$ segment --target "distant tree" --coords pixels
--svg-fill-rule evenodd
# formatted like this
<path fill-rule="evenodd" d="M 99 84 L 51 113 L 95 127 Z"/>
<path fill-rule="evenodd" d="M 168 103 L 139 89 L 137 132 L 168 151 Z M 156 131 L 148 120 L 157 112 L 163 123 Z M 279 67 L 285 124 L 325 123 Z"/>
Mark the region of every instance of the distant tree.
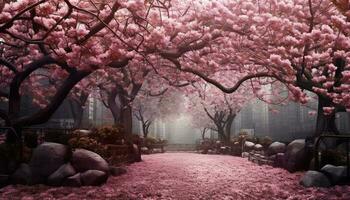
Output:
<path fill-rule="evenodd" d="M 209 128 L 217 132 L 220 140 L 226 143 L 230 141 L 231 137 L 231 130 L 234 119 L 243 107 L 253 96 L 250 92 L 245 90 L 243 88 L 233 94 L 224 94 L 216 88 L 205 83 L 195 83 L 193 87 L 187 90 L 187 96 L 189 100 L 189 106 L 188 108 L 191 112 L 193 117 L 194 124 L 202 129 L 202 135 Z M 203 120 L 204 115 L 207 119 Z M 193 110 L 197 110 L 197 112 L 193 112 Z M 209 118 L 210 122 L 207 122 Z"/>

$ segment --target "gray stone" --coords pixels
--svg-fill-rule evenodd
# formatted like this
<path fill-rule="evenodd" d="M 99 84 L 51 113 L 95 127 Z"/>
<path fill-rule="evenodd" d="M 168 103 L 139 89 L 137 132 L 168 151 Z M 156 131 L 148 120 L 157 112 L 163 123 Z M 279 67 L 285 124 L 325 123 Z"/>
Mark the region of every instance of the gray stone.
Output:
<path fill-rule="evenodd" d="M 274 142 L 268 147 L 267 152 L 267 153 L 269 156 L 272 155 L 279 153 L 285 153 L 286 149 L 286 145 L 284 143 L 278 142 Z"/>
<path fill-rule="evenodd" d="M 249 157 L 249 153 L 247 152 L 242 152 L 242 158 L 248 158 Z"/>
<path fill-rule="evenodd" d="M 149 149 L 146 147 L 141 147 L 141 153 L 145 154 L 149 154 Z"/>
<path fill-rule="evenodd" d="M 277 156 L 276 154 L 274 155 L 269 156 L 269 159 L 275 161 Z"/>
<path fill-rule="evenodd" d="M 334 166 L 329 164 L 322 167 L 321 172 L 328 176 L 332 183 L 333 184 L 338 184 L 345 180 L 346 180 L 347 176 L 347 167 L 343 166 Z"/>
<path fill-rule="evenodd" d="M 70 163 L 68 163 L 63 165 L 52 174 L 49 176 L 47 181 L 48 185 L 55 186 L 60 186 L 65 178 L 75 175 L 76 173 L 75 169 L 74 169 Z"/>
<path fill-rule="evenodd" d="M 109 171 L 112 176 L 119 176 L 126 173 L 127 171 L 125 168 L 121 167 L 111 167 L 110 166 Z"/>
<path fill-rule="evenodd" d="M 279 153 L 275 154 L 276 158 L 275 156 L 274 165 L 276 167 L 283 167 L 284 162 L 285 158 L 285 154 L 283 153 Z"/>
<path fill-rule="evenodd" d="M 40 145 L 33 151 L 33 154 L 29 164 L 32 172 L 33 178 L 34 183 L 42 183 L 46 181 L 47 177 L 51 175 L 54 172 L 69 159 L 70 153 L 69 148 L 66 146 L 61 144 L 55 143 L 44 143 Z"/>
<path fill-rule="evenodd" d="M 258 151 L 262 151 L 263 150 L 263 146 L 261 144 L 257 144 L 254 146 L 254 150 Z"/>
<path fill-rule="evenodd" d="M 331 184 L 327 177 L 327 176 L 320 172 L 316 171 L 307 171 L 303 177 L 302 178 L 300 182 L 300 184 L 306 187 L 327 187 L 331 186 Z"/>
<path fill-rule="evenodd" d="M 77 172 L 84 172 L 88 170 L 96 170 L 103 171 L 107 173 L 108 173 L 109 169 L 109 166 L 107 162 L 99 155 L 91 151 L 90 151 L 83 149 L 76 149 L 73 153 L 71 161 L 72 165 Z"/>
<path fill-rule="evenodd" d="M 64 180 L 62 185 L 64 186 L 75 187 L 80 187 L 82 185 L 81 180 L 81 175 L 82 174 L 78 173 L 72 176 L 68 177 Z"/>
<path fill-rule="evenodd" d="M 254 143 L 249 141 L 245 141 L 244 146 L 246 150 L 253 150 L 255 145 Z"/>
<path fill-rule="evenodd" d="M 22 163 L 19 167 L 15 172 L 15 173 L 11 175 L 10 179 L 12 184 L 17 184 L 28 185 L 32 184 L 32 173 L 29 165 L 25 163 Z"/>
<path fill-rule="evenodd" d="M 97 170 L 89 170 L 82 173 L 81 174 L 81 179 L 82 185 L 89 186 L 96 186 L 101 185 L 107 181 L 108 176 L 105 172 Z"/>
<path fill-rule="evenodd" d="M 294 172 L 299 170 L 303 170 L 309 167 L 309 165 L 312 155 L 311 153 L 306 151 L 305 146 L 305 140 L 303 139 L 298 139 L 300 140 L 295 140 L 288 144 L 285 154 L 284 164 L 284 168 L 291 172 Z"/>
<path fill-rule="evenodd" d="M 88 135 L 92 133 L 92 131 L 91 130 L 79 129 L 74 131 L 75 134 Z"/>
<path fill-rule="evenodd" d="M 134 144 L 132 145 L 133 151 L 133 158 L 135 162 L 139 162 L 142 161 L 141 154 L 141 152 L 138 146 L 139 145 Z"/>

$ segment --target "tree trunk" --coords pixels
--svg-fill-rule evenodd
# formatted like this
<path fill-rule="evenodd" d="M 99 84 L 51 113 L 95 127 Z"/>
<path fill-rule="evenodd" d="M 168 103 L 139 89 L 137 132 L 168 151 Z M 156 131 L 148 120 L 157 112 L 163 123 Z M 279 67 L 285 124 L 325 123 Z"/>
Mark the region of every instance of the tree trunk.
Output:
<path fill-rule="evenodd" d="M 73 128 L 77 129 L 81 128 L 82 121 L 83 117 L 84 109 L 82 105 L 78 102 L 74 100 L 69 100 L 70 105 L 73 118 L 74 118 L 74 121 Z"/>
<path fill-rule="evenodd" d="M 147 128 L 144 128 L 143 130 L 143 134 L 144 138 L 147 138 L 148 136 L 148 132 Z"/>
<path fill-rule="evenodd" d="M 142 121 L 143 133 L 144 138 L 147 138 L 148 136 L 149 130 L 150 124 L 151 126 L 151 121 L 149 121 L 147 120 L 146 122 Z"/>
<path fill-rule="evenodd" d="M 332 104 L 330 100 L 325 98 L 321 96 L 319 96 L 318 99 L 318 109 L 317 118 L 315 135 L 314 136 L 316 137 L 322 134 L 322 133 L 326 133 L 339 134 L 339 132 L 336 126 L 335 118 L 336 110 L 332 113 L 328 115 L 325 115 L 323 109 L 323 107 L 332 107 Z"/>
<path fill-rule="evenodd" d="M 226 138 L 224 127 L 218 126 L 217 125 L 218 130 L 218 134 L 219 138 L 220 141 L 226 143 L 227 141 L 227 136 Z"/>
<path fill-rule="evenodd" d="M 202 140 L 205 140 L 205 136 L 207 128 L 203 128 L 202 133 Z"/>
<path fill-rule="evenodd" d="M 114 125 L 116 125 L 120 123 L 120 117 L 121 119 L 120 113 L 121 113 L 120 109 L 121 110 L 120 106 L 118 106 L 116 102 L 117 92 L 110 92 L 112 93 L 108 93 L 108 97 L 107 101 L 108 107 L 112 114 L 114 122 Z"/>
<path fill-rule="evenodd" d="M 145 122 L 141 122 L 142 124 L 142 129 L 143 137 L 146 138 L 147 138 L 148 134 L 147 129 L 146 131 L 147 127 L 147 126 Z"/>
<path fill-rule="evenodd" d="M 128 105 L 126 106 L 122 109 L 121 121 L 125 131 L 125 133 L 131 135 L 132 133 L 132 110 L 131 106 Z"/>
<path fill-rule="evenodd" d="M 229 116 L 228 114 L 227 120 L 225 126 L 225 131 L 228 142 L 230 141 L 231 137 L 231 129 L 233 122 L 235 118 L 235 115 L 234 114 L 230 114 Z"/>
<path fill-rule="evenodd" d="M 28 116 L 22 116 L 24 117 L 19 116 L 20 110 L 20 105 L 21 103 L 19 94 L 20 84 L 21 83 L 20 79 L 16 85 L 14 80 L 11 84 L 9 103 L 9 116 L 10 120 L 6 125 L 15 129 L 17 134 L 17 139 L 14 140 L 13 135 L 15 134 L 7 134 L 7 141 L 9 142 L 18 141 L 16 140 L 22 141 L 22 135 L 21 133 L 22 127 L 35 125 L 40 124 L 47 122 L 54 113 L 59 107 L 66 98 L 69 93 L 74 86 L 82 79 L 87 76 L 92 72 L 89 71 L 78 71 L 70 74 L 58 89 L 54 96 L 51 99 L 49 103 L 45 107 L 34 113 Z"/>

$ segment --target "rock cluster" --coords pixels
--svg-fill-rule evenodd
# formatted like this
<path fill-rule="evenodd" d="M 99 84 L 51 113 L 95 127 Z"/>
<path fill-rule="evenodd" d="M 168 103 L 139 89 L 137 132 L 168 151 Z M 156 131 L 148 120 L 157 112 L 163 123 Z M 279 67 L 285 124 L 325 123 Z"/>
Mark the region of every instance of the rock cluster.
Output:
<path fill-rule="evenodd" d="M 105 183 L 110 175 L 117 176 L 126 173 L 125 168 L 114 167 L 110 167 L 106 161 L 100 156 L 94 152 L 83 149 L 77 149 L 72 152 L 67 146 L 56 143 L 43 143 L 34 150 L 30 162 L 20 164 L 16 171 L 10 175 L 0 175 L 0 185 L 13 184 L 23 184 L 27 185 L 38 184 L 46 184 L 52 186 L 69 186 L 73 187 L 86 186 L 96 186 Z"/>
<path fill-rule="evenodd" d="M 329 187 L 333 185 L 338 185 L 342 184 L 346 181 L 347 177 L 347 167 L 343 166 L 342 166 L 325 165 L 320 171 L 316 171 L 310 170 L 306 172 L 300 181 L 300 184 L 306 187 Z"/>
<path fill-rule="evenodd" d="M 301 139 L 293 141 L 287 145 L 281 142 L 273 142 L 264 150 L 263 146 L 259 144 L 255 144 L 251 142 L 247 141 L 244 144 L 245 149 L 247 152 L 242 152 L 242 157 L 248 157 L 250 161 L 256 162 L 260 164 L 270 164 L 276 167 L 286 168 L 289 172 L 293 172 L 301 170 L 307 169 L 311 159 L 312 155 L 307 150 L 305 146 L 305 140 Z M 255 158 L 251 158 L 252 155 Z"/>

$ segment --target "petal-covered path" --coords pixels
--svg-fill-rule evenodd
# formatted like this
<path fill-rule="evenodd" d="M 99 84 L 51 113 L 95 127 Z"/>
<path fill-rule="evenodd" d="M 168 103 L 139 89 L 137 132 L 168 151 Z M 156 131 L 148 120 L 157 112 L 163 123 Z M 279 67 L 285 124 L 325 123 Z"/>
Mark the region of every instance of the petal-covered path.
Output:
<path fill-rule="evenodd" d="M 182 199 L 246 199 L 250 200 L 271 199 L 321 199 L 327 200 L 336 199 L 350 199 L 350 186 L 338 186 L 326 189 L 304 188 L 298 184 L 302 173 L 296 173 L 292 174 L 282 169 L 273 168 L 269 166 L 259 166 L 250 162 L 245 159 L 237 157 L 220 155 L 204 155 L 192 153 L 163 153 L 143 156 L 143 162 L 138 163 L 128 166 L 128 173 L 118 177 L 111 177 L 106 184 L 100 187 L 92 187 L 70 188 L 65 187 L 55 188 L 44 186 L 9 186 L 0 190 L 0 199 L 45 199 L 49 200 L 54 199 L 80 200 L 87 199 Z"/>

